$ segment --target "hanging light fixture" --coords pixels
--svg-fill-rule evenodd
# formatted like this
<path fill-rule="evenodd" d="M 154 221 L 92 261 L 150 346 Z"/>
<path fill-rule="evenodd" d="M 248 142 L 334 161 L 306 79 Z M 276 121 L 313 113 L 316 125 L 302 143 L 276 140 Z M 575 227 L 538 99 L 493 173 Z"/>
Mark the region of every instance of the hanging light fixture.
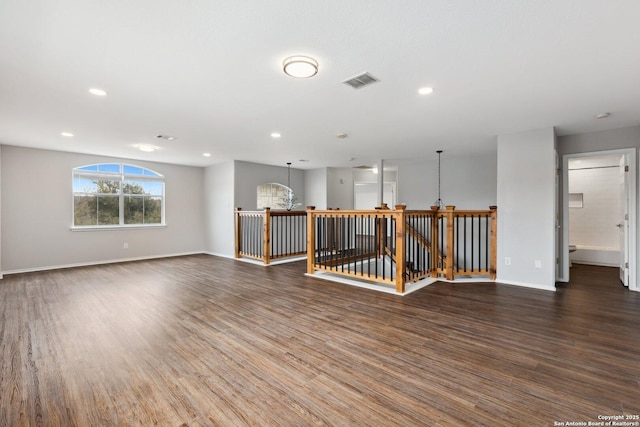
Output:
<path fill-rule="evenodd" d="M 295 197 L 292 188 L 291 190 L 290 178 L 290 174 L 291 162 L 287 162 L 288 173 L 287 184 L 287 193 L 283 200 L 283 202 L 279 205 L 288 211 L 290 211 L 298 207 L 302 204 L 296 202 L 297 198 Z"/>
<path fill-rule="evenodd" d="M 437 183 L 438 183 L 437 195 L 438 197 L 434 204 L 434 206 L 436 206 L 438 210 L 443 209 L 444 205 L 444 203 L 441 198 L 441 156 L 442 150 L 437 150 L 438 158 L 438 179 Z"/>
<path fill-rule="evenodd" d="M 284 73 L 292 77 L 299 78 L 309 78 L 315 76 L 318 71 L 318 63 L 315 59 L 305 56 L 298 55 L 287 57 L 283 62 L 283 67 Z"/>

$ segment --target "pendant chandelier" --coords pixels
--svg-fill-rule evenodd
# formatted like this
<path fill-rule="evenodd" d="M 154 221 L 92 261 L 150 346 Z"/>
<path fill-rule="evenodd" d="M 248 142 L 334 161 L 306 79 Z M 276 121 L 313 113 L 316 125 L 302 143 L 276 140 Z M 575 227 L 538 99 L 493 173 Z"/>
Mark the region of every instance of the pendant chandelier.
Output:
<path fill-rule="evenodd" d="M 288 167 L 287 173 L 288 177 L 287 178 L 287 193 L 283 200 L 280 206 L 289 211 L 296 208 L 300 206 L 300 203 L 296 203 L 297 198 L 295 197 L 292 188 L 291 190 L 290 178 L 290 174 L 291 162 L 287 162 L 287 169 Z"/>
<path fill-rule="evenodd" d="M 441 198 L 441 156 L 442 150 L 437 150 L 438 158 L 438 177 L 437 186 L 438 184 L 437 191 L 437 199 L 434 204 L 438 210 L 443 209 L 445 205 Z"/>

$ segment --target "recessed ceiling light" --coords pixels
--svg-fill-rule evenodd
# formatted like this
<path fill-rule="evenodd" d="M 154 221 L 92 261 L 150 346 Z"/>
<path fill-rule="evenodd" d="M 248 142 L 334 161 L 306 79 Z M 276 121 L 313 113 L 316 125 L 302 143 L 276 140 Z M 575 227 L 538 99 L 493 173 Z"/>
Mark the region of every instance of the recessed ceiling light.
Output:
<path fill-rule="evenodd" d="M 61 132 L 61 134 L 59 135 L 66 137 L 73 137 L 74 135 L 73 133 L 69 132 Z"/>
<path fill-rule="evenodd" d="M 211 153 L 206 152 L 202 154 L 204 157 L 211 157 Z"/>
<path fill-rule="evenodd" d="M 153 152 L 159 149 L 159 147 L 154 145 L 148 144 L 134 144 L 133 146 L 141 151 L 146 152 Z"/>
<path fill-rule="evenodd" d="M 156 138 L 160 139 L 164 139 L 167 140 L 172 141 L 178 138 L 174 136 L 164 135 L 158 134 L 160 135 L 156 135 Z"/>
<path fill-rule="evenodd" d="M 98 96 L 106 96 L 107 94 L 107 92 L 101 89 L 97 88 L 92 88 L 88 91 L 92 94 Z"/>
<path fill-rule="evenodd" d="M 610 117 L 611 113 L 605 112 L 606 113 L 601 113 L 594 116 L 597 119 L 602 119 Z"/>
<path fill-rule="evenodd" d="M 272 134 L 271 132 L 271 137 L 276 138 L 280 138 L 281 136 L 281 134 L 277 132 L 273 132 Z"/>
<path fill-rule="evenodd" d="M 283 61 L 283 69 L 286 74 L 292 77 L 299 78 L 307 78 L 312 77 L 318 73 L 318 63 L 315 59 L 305 56 L 297 55 L 295 56 L 290 56 Z"/>
<path fill-rule="evenodd" d="M 430 94 L 434 92 L 434 89 L 430 87 L 422 87 L 424 88 L 420 88 L 418 91 L 419 94 L 424 95 Z"/>

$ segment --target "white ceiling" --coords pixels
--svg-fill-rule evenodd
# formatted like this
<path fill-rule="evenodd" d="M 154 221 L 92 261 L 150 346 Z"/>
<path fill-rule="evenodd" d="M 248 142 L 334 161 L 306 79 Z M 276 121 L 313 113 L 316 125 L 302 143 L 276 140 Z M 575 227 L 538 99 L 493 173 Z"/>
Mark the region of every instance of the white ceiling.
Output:
<path fill-rule="evenodd" d="M 236 159 L 283 166 L 290 160 L 297 169 L 366 164 L 378 159 L 435 158 L 436 148 L 451 154 L 495 150 L 496 135 L 554 126 L 560 135 L 640 125 L 640 0 L 619 0 L 340 0 L 217 1 L 213 0 L 1 0 L 0 5 L 0 143 L 200 166 Z M 320 64 L 318 75 L 310 79 L 294 79 L 282 73 L 282 59 L 293 54 L 312 55 Z M 367 70 L 381 82 L 355 91 L 340 82 Z M 131 145 L 145 142 L 161 147 L 154 153 L 142 153 Z M 110 94 L 102 99 L 87 93 L 90 87 L 101 87 Z M 416 94 L 422 85 L 436 88 L 430 96 Z M 176 141 L 157 140 L 157 134 L 178 136 Z M 594 114 L 611 111 L 611 118 L 596 120 Z M 72 139 L 59 136 L 64 130 L 76 134 Z M 283 134 L 279 141 L 269 137 L 274 130 Z M 344 131 L 347 139 L 335 138 Z"/>

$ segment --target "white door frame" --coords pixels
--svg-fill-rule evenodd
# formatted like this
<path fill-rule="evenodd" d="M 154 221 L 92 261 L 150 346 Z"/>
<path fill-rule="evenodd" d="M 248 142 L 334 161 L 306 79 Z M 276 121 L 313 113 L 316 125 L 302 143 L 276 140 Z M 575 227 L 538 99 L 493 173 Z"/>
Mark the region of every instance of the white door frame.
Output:
<path fill-rule="evenodd" d="M 563 155 L 563 162 L 562 171 L 563 175 L 562 184 L 562 255 L 561 259 L 562 265 L 561 277 L 569 279 L 569 219 L 568 196 L 568 164 L 570 159 L 578 158 L 614 155 L 625 155 L 629 168 L 628 185 L 629 197 L 629 282 L 629 290 L 640 291 L 638 286 L 637 245 L 637 195 L 636 148 L 600 151 L 584 153 L 567 154 Z"/>

